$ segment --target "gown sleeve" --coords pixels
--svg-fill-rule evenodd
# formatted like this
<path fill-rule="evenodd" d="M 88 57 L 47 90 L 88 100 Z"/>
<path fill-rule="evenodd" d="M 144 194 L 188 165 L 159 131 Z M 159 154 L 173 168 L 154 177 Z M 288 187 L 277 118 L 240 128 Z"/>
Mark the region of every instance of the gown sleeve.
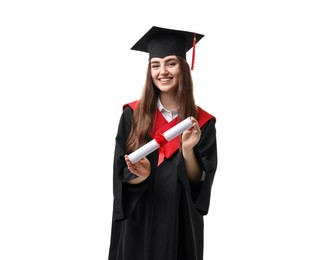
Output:
<path fill-rule="evenodd" d="M 191 197 L 195 207 L 200 214 L 204 215 L 208 214 L 209 207 L 212 187 L 213 182 L 215 174 L 217 167 L 218 160 L 217 155 L 217 145 L 216 134 L 215 121 L 211 118 L 202 128 L 202 133 L 200 142 L 194 147 L 195 154 L 198 161 L 204 174 L 204 178 L 198 183 L 188 181 L 190 189 Z"/>
<path fill-rule="evenodd" d="M 136 177 L 136 175 L 132 174 L 128 169 L 125 162 L 124 157 L 126 153 L 126 141 L 129 135 L 131 129 L 132 117 L 132 110 L 130 107 L 126 107 L 123 112 L 120 118 L 119 124 L 115 141 L 115 148 L 113 168 L 113 194 L 114 198 L 113 205 L 113 220 L 117 221 L 125 219 L 132 211 L 134 209 L 137 202 L 146 189 L 148 180 L 146 180 L 139 184 L 129 184 L 128 181 Z"/>

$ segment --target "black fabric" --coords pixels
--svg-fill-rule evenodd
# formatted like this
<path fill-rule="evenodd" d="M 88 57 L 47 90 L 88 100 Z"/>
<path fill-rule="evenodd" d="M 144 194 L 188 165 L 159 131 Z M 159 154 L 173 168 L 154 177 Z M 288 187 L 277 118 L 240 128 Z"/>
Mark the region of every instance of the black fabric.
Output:
<path fill-rule="evenodd" d="M 130 175 L 125 172 L 126 165 L 124 161 L 125 149 L 125 141 L 130 131 L 133 111 L 129 106 L 122 113 L 116 138 L 116 148 L 114 160 L 113 185 L 114 194 L 113 215 L 109 255 L 108 260 L 203 260 L 204 229 L 203 216 L 207 214 L 209 209 L 212 184 L 217 166 L 217 151 L 215 121 L 209 120 L 202 128 L 201 140 L 195 147 L 195 153 L 202 168 L 206 173 L 204 181 L 197 183 L 192 183 L 187 179 L 183 155 L 178 151 L 157 167 L 157 150 L 146 157 L 151 161 L 151 174 L 145 181 L 139 184 L 133 185 L 126 182 Z"/>

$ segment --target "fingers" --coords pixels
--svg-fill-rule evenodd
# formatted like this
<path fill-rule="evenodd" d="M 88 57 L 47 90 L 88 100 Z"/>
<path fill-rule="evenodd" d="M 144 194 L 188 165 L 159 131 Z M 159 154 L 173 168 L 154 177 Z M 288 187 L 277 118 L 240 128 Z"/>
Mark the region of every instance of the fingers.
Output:
<path fill-rule="evenodd" d="M 124 158 L 128 166 L 131 165 L 132 165 L 132 164 L 127 154 L 126 156 L 125 154 Z"/>
<path fill-rule="evenodd" d="M 200 136 L 201 134 L 201 130 L 199 126 L 197 121 L 195 120 L 193 123 L 193 131 L 196 135 Z"/>
<path fill-rule="evenodd" d="M 129 170 L 133 173 L 135 173 L 136 169 L 136 165 L 132 164 L 132 163 L 129 158 L 128 155 L 126 155 L 124 156 L 125 160 L 125 161 Z"/>
<path fill-rule="evenodd" d="M 200 128 L 197 120 L 193 117 L 191 117 L 191 119 L 193 126 L 194 131 L 198 131 L 196 132 L 200 134 L 201 133 L 201 129 Z"/>

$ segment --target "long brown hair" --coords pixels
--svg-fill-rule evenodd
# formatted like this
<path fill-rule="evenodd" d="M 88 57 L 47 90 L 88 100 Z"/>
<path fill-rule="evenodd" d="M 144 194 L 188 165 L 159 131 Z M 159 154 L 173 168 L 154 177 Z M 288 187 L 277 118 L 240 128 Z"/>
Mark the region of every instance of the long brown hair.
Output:
<path fill-rule="evenodd" d="M 157 107 L 157 103 L 159 95 L 159 89 L 154 84 L 151 75 L 151 71 L 150 60 L 149 60 L 144 88 L 133 115 L 133 125 L 127 141 L 127 151 L 132 152 L 146 143 L 151 140 L 150 134 L 153 127 L 155 112 Z M 177 104 L 179 105 L 178 112 L 178 119 L 181 121 L 190 116 L 197 118 L 197 109 L 195 102 L 193 88 L 193 82 L 189 65 L 183 57 L 177 55 L 181 71 L 178 88 L 176 94 Z"/>

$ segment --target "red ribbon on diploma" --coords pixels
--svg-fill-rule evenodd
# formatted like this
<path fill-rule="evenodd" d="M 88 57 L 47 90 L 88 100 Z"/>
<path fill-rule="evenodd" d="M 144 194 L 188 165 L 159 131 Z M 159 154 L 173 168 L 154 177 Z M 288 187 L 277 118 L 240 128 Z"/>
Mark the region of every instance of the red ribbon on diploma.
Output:
<path fill-rule="evenodd" d="M 159 143 L 160 147 L 164 145 L 168 142 L 167 140 L 163 135 L 163 134 L 158 131 L 155 135 L 154 138 L 158 145 Z"/>
<path fill-rule="evenodd" d="M 168 142 L 166 138 L 165 138 L 161 132 L 157 131 L 154 137 L 155 140 L 159 146 L 160 146 L 158 152 L 159 150 L 158 155 L 158 166 L 163 162 L 164 158 L 164 149 L 161 147 L 164 145 Z"/>

